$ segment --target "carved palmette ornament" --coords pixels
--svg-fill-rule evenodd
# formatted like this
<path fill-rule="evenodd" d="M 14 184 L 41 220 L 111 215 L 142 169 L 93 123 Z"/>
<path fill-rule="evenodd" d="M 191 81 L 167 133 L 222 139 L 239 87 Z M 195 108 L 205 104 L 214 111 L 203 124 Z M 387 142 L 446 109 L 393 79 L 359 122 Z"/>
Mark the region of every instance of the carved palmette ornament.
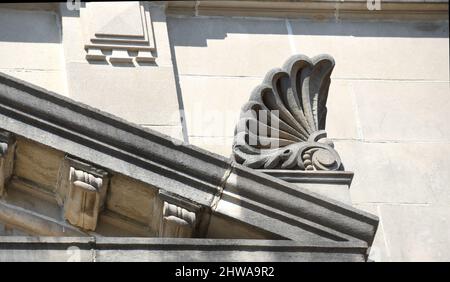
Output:
<path fill-rule="evenodd" d="M 324 170 L 338 170 L 342 168 L 340 158 L 334 147 L 332 141 L 328 139 L 324 130 L 327 111 L 326 104 L 330 82 L 330 76 L 334 66 L 334 59 L 328 55 L 320 55 L 311 59 L 303 55 L 295 55 L 288 59 L 282 68 L 273 69 L 265 77 L 263 83 L 254 89 L 248 102 L 243 106 L 235 132 L 233 147 L 233 156 L 236 162 L 252 168 L 269 169 Z"/>

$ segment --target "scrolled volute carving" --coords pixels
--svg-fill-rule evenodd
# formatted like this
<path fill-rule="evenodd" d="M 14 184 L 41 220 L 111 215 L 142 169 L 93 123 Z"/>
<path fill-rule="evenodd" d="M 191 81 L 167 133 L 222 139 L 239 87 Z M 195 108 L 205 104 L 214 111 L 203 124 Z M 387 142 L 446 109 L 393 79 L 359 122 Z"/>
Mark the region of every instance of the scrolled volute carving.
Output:
<path fill-rule="evenodd" d="M 333 58 L 328 55 L 320 55 L 311 59 L 303 55 L 295 55 L 288 59 L 282 68 L 272 69 L 265 77 L 263 83 L 254 89 L 248 102 L 243 106 L 238 123 L 236 127 L 233 148 L 233 156 L 236 162 L 252 168 L 278 169 L 317 170 L 338 170 L 343 167 L 339 156 L 335 149 L 332 141 L 326 138 L 325 125 L 327 111 L 326 104 L 330 82 L 330 76 L 335 64 Z"/>

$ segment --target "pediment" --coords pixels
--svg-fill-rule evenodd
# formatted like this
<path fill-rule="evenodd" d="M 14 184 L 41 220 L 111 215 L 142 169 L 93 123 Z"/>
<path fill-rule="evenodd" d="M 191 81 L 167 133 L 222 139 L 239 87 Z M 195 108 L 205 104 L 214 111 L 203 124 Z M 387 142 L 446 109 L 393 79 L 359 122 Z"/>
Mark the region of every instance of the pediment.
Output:
<path fill-rule="evenodd" d="M 353 254 L 363 261 L 374 238 L 378 222 L 376 217 L 335 200 L 319 195 L 275 177 L 241 165 L 231 160 L 190 145 L 183 144 L 165 135 L 136 125 L 88 106 L 0 73 L 0 156 L 0 227 L 6 230 L 3 235 L 19 235 L 87 238 L 78 240 L 90 240 L 110 246 L 113 241 L 120 245 L 156 245 L 185 244 L 187 250 L 197 247 L 206 250 L 216 245 L 231 252 L 252 246 L 263 253 L 271 248 L 288 252 L 297 251 L 297 255 L 308 253 L 321 253 L 322 260 L 326 253 Z M 3 239 L 1 246 L 26 243 L 16 239 Z M 138 241 L 114 241 L 119 237 L 133 238 Z M 49 239 L 49 245 L 63 243 Z"/>

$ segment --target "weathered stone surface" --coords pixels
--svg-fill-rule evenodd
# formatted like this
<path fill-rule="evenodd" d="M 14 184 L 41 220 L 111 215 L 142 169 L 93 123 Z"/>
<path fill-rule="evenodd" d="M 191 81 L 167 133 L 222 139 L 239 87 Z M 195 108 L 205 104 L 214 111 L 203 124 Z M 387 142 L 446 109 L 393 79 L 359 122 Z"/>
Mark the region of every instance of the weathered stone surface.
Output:
<path fill-rule="evenodd" d="M 364 247 L 360 245 L 342 244 L 344 245 L 330 244 L 325 245 L 305 244 L 291 241 L 253 240 L 232 240 L 149 238 L 83 238 L 75 237 L 71 238 L 27 237 L 1 237 L 0 242 L 0 261 L 132 261 L 170 261 L 174 262 L 191 261 L 246 261 L 250 262 L 279 261 L 350 261 L 361 262 L 365 260 Z"/>
<path fill-rule="evenodd" d="M 291 53 L 284 20 L 239 19 L 223 18 L 182 18 L 168 17 L 169 36 L 174 49 L 179 74 L 225 76 L 255 76 L 262 77 L 269 69 L 281 65 L 285 60 L 287 55 Z M 197 31 L 192 34 L 192 30 Z"/>
<path fill-rule="evenodd" d="M 338 141 L 336 146 L 346 163 L 346 169 L 353 171 L 355 174 L 350 192 L 353 203 L 378 203 L 421 204 L 435 203 L 448 204 L 450 199 L 446 171 L 450 170 L 450 163 L 447 157 L 450 153 L 450 148 L 449 144 L 429 143 L 378 143 L 346 141 Z"/>
<path fill-rule="evenodd" d="M 349 19 L 366 20 L 393 20 L 397 21 L 402 20 L 443 20 L 447 19 L 448 5 L 447 1 L 443 0 L 384 1 L 383 3 L 374 1 L 370 2 L 362 0 L 349 0 L 345 1 L 331 0 L 303 1 L 292 1 L 206 1 L 194 3 L 190 1 L 173 1 L 168 3 L 168 12 L 175 15 L 202 16 L 243 17 L 286 18 L 319 21 L 326 19 L 334 20 L 338 22 Z"/>
<path fill-rule="evenodd" d="M 3 3 L 0 9 L 0 26 L 2 27 L 0 33 L 0 52 L 1 56 L 0 65 L 0 71 L 30 82 L 60 94 L 67 95 L 65 87 L 66 83 L 63 68 L 63 59 L 61 55 L 62 49 L 60 44 L 61 40 L 60 33 L 58 29 L 58 18 L 55 13 L 48 11 L 28 11 L 22 10 L 4 9 Z"/>
<path fill-rule="evenodd" d="M 336 65 L 333 78 L 384 79 L 390 80 L 395 79 L 442 80 L 447 81 L 449 77 L 448 26 L 447 21 L 423 22 L 405 22 L 379 21 L 375 22 L 363 21 L 317 21 L 289 20 L 293 34 L 293 40 L 298 52 L 311 56 L 321 53 L 333 54 L 336 61 Z"/>
<path fill-rule="evenodd" d="M 450 86 L 449 82 L 402 81 L 352 81 L 358 109 L 358 113 L 361 125 L 361 129 L 365 140 L 381 140 L 410 141 L 443 141 L 445 142 L 450 141 L 450 125 L 447 120 L 450 120 L 450 94 Z"/>
<path fill-rule="evenodd" d="M 60 166 L 62 162 L 64 155 L 63 153 L 51 149 L 36 142 L 24 138 L 19 140 L 16 150 L 16 157 L 14 169 L 14 174 L 20 177 L 39 184 L 45 189 L 49 191 L 55 191 L 58 178 Z"/>
<path fill-rule="evenodd" d="M 242 105 L 249 99 L 252 89 L 261 82 L 261 78 L 235 77 L 222 77 L 198 76 L 180 75 L 180 89 L 181 87 L 186 120 L 187 130 L 190 137 L 198 138 L 205 137 L 233 137 L 235 127 L 237 123 Z M 214 94 L 211 92 L 214 88 Z"/>
<path fill-rule="evenodd" d="M 405 205 L 395 204 L 380 205 L 380 216 L 383 220 L 384 234 L 390 253 L 391 261 L 450 261 L 448 244 L 450 244 L 450 222 L 449 218 L 450 210 L 450 206 Z"/>
<path fill-rule="evenodd" d="M 145 184 L 125 176 L 118 175 L 114 175 L 111 179 L 108 196 L 106 200 L 106 208 L 117 213 L 147 225 L 151 221 L 153 220 L 152 216 L 157 189 L 149 189 L 149 186 Z"/>

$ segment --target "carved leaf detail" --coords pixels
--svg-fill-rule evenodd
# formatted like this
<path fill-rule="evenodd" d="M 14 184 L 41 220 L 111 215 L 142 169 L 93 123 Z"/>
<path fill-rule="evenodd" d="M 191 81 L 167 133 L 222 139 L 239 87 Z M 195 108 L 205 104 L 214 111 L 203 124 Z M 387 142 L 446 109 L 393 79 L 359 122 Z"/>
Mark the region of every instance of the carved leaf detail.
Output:
<path fill-rule="evenodd" d="M 330 76 L 335 64 L 333 58 L 328 55 L 320 55 L 311 59 L 304 55 L 295 55 L 288 59 L 282 68 L 273 69 L 267 73 L 262 83 L 254 89 L 248 102 L 243 106 L 238 124 L 235 131 L 235 137 L 233 147 L 233 156 L 236 161 L 251 168 L 317 170 L 337 170 L 341 168 L 341 160 L 331 141 L 326 139 L 325 124 L 327 112 L 326 104 L 330 82 Z"/>

